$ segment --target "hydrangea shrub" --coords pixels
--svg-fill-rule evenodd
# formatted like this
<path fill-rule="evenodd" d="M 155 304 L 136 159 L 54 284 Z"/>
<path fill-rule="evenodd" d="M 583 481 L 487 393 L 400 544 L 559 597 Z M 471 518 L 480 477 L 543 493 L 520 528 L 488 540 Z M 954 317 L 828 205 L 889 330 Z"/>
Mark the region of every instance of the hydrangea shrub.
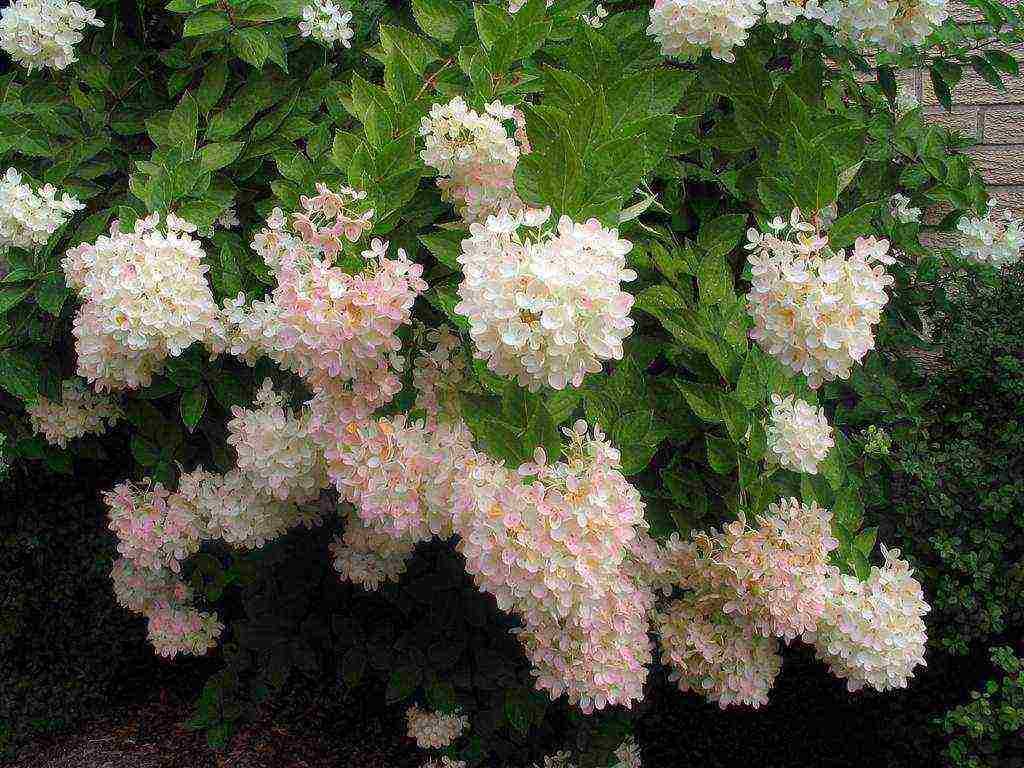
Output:
<path fill-rule="evenodd" d="M 881 331 L 921 325 L 917 307 L 949 268 L 992 268 L 1020 258 L 1020 222 L 996 220 L 961 143 L 896 95 L 895 70 L 926 64 L 943 101 L 967 65 L 991 81 L 1019 66 L 995 45 L 1019 40 L 1018 12 L 983 0 L 984 23 L 956 26 L 942 2 L 723 3 L 662 1 L 605 8 L 578 0 L 500 4 L 421 0 L 396 8 L 250 0 L 174 0 L 165 6 L 20 0 L 2 11 L 0 45 L 18 66 L 3 76 L 1 261 L 0 382 L 15 456 L 66 469 L 80 439 L 114 423 L 137 463 L 104 497 L 120 555 L 111 577 L 120 603 L 147 618 L 150 639 L 160 655 L 204 654 L 227 639 L 234 658 L 253 636 L 217 604 L 276 566 L 272 543 L 299 527 L 333 531 L 318 565 L 363 589 L 401 591 L 415 551 L 433 541 L 454 548 L 471 583 L 503 613 L 536 690 L 582 714 L 631 708 L 643 698 L 651 668 L 724 707 L 766 703 L 785 643 L 806 642 L 850 689 L 904 687 L 924 659 L 926 599 L 906 562 L 863 527 L 862 468 L 848 436 L 830 424 L 841 381 L 860 375 Z M 472 696 L 440 695 L 421 652 L 392 671 L 388 699 L 409 702 L 408 733 L 442 765 L 478 764 L 487 754 Z M 524 686 L 499 715 L 526 735 L 544 710 Z M 259 657 L 269 679 L 315 660 L 316 654 L 298 645 Z M 637 765 L 638 747 L 620 732 L 605 749 L 612 764 Z M 961 232 L 960 249 L 930 250 L 919 239 L 926 229 Z M 939 203 L 950 213 L 925 224 L 919 211 Z M 566 766 L 576 756 L 554 752 L 543 763 Z"/>

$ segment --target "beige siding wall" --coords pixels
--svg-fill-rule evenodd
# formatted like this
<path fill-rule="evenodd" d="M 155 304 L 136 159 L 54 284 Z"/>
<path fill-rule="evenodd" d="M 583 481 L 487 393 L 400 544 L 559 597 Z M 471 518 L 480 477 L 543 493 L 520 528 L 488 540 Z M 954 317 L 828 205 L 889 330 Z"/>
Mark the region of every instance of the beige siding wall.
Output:
<path fill-rule="evenodd" d="M 911 72 L 901 79 L 900 85 L 917 97 L 929 119 L 948 128 L 957 130 L 979 143 L 968 152 L 975 159 L 994 196 L 1019 214 L 1024 214 L 1024 73 L 1017 77 L 1004 76 L 1005 92 L 986 82 L 972 70 L 967 69 L 962 80 L 953 91 L 953 111 L 948 113 L 939 103 L 927 73 Z M 953 10 L 957 19 L 970 20 L 977 17 L 974 11 L 954 1 Z M 1024 59 L 1024 49 L 1010 50 L 1019 60 Z"/>

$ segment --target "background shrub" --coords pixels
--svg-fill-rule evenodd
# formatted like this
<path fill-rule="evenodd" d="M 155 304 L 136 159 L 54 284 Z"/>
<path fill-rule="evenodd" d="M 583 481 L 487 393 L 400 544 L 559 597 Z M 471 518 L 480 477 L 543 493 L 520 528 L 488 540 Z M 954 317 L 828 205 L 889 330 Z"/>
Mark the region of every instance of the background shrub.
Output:
<path fill-rule="evenodd" d="M 919 412 L 920 425 L 905 431 L 895 446 L 891 509 L 880 519 L 884 535 L 913 559 L 927 584 L 934 611 L 931 617 L 934 641 L 955 652 L 964 653 L 970 644 L 1020 625 L 1024 610 L 1024 331 L 1024 271 L 1017 267 L 1007 271 L 1001 280 L 970 277 L 954 292 L 950 308 L 937 317 L 936 346 L 942 350 L 941 364 L 927 379 Z"/>

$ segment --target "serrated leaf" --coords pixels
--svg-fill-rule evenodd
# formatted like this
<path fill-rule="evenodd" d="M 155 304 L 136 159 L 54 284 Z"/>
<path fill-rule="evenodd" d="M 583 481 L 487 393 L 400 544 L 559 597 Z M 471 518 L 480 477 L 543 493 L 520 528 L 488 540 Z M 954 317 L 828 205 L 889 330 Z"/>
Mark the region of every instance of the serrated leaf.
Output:
<path fill-rule="evenodd" d="M 29 403 L 35 401 L 41 389 L 42 375 L 38 364 L 26 355 L 16 351 L 0 351 L 0 387 L 12 395 Z"/>
<path fill-rule="evenodd" d="M 738 246 L 743 238 L 746 230 L 747 218 L 746 214 L 728 214 L 716 218 L 701 226 L 698 235 L 697 244 L 710 255 L 721 257 L 725 256 Z"/>
<path fill-rule="evenodd" d="M 719 423 L 723 420 L 718 403 L 718 391 L 710 387 L 693 383 L 674 380 L 675 385 L 679 389 L 690 408 L 696 416 L 704 421 L 715 423 Z"/>
<path fill-rule="evenodd" d="M 453 40 L 463 21 L 463 14 L 459 6 L 450 0 L 412 0 L 412 8 L 413 14 L 421 29 L 433 38 L 447 42 Z"/>
<path fill-rule="evenodd" d="M 734 447 L 730 441 L 709 435 L 705 436 L 708 463 L 712 470 L 721 475 L 729 474 L 736 466 L 736 455 Z"/>
<path fill-rule="evenodd" d="M 836 220 L 829 229 L 828 235 L 832 247 L 836 249 L 843 248 L 853 243 L 857 237 L 871 232 L 871 221 L 878 207 L 877 203 L 872 202 L 860 206 Z"/>
<path fill-rule="evenodd" d="M 241 142 L 214 142 L 201 147 L 199 155 L 201 165 L 206 169 L 211 171 L 220 169 L 233 163 L 238 157 L 245 145 Z"/>
<path fill-rule="evenodd" d="M 183 37 L 195 36 L 208 34 L 230 28 L 230 20 L 227 14 L 221 11 L 206 9 L 193 14 L 185 21 L 183 32 Z"/>
<path fill-rule="evenodd" d="M 40 282 L 36 287 L 35 296 L 36 303 L 47 312 L 55 317 L 59 317 L 65 303 L 71 292 L 61 275 L 53 275 Z"/>

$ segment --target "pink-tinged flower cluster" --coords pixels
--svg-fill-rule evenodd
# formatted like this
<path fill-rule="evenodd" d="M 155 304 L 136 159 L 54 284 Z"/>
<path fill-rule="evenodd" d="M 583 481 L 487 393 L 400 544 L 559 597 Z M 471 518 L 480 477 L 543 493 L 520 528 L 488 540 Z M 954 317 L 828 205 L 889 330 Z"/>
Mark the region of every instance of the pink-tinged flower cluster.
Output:
<path fill-rule="evenodd" d="M 193 506 L 181 494 L 169 492 L 162 484 L 147 480 L 140 484 L 125 482 L 104 493 L 104 501 L 108 509 L 110 529 L 118 536 L 118 551 L 139 566 L 154 569 L 168 568 L 175 573 L 180 572 L 180 561 L 198 551 L 201 539 L 205 537 L 205 524 Z"/>
<path fill-rule="evenodd" d="M 465 761 L 455 760 L 446 756 L 442 756 L 436 759 L 431 759 L 424 763 L 420 768 L 467 768 L 467 764 Z"/>
<path fill-rule="evenodd" d="M 636 273 L 626 267 L 625 258 L 633 244 L 619 238 L 617 230 L 604 228 L 595 218 L 579 225 L 562 216 L 556 231 L 541 235 L 536 229 L 547 220 L 547 211 L 488 217 L 486 224 L 473 224 L 458 259 L 464 274 L 455 311 L 468 318 L 476 355 L 496 374 L 515 377 L 521 385 L 535 391 L 545 384 L 556 389 L 581 385 L 586 374 L 600 371 L 603 360 L 622 358 L 622 342 L 635 326 L 629 315 L 634 297 L 620 289 L 621 282 L 636 279 Z"/>
<path fill-rule="evenodd" d="M 79 380 L 65 380 L 62 384 L 61 402 L 54 402 L 42 396 L 25 408 L 32 428 L 49 443 L 64 449 L 69 441 L 89 434 L 102 434 L 119 420 L 122 414 L 120 408 L 108 397 L 95 394 Z"/>
<path fill-rule="evenodd" d="M 987 214 L 980 218 L 965 216 L 958 221 L 957 228 L 961 235 L 960 253 L 966 260 L 979 264 L 988 264 L 997 268 L 1012 264 L 1018 261 L 1024 248 L 1024 222 L 1019 218 L 1014 217 L 1009 209 L 1005 210 L 1001 222 L 996 215 L 996 200 L 989 200 Z"/>
<path fill-rule="evenodd" d="M 413 385 L 416 391 L 415 409 L 421 410 L 426 414 L 428 423 L 433 424 L 439 419 L 451 421 L 457 419 L 459 408 L 458 402 L 459 388 L 467 376 L 468 362 L 459 338 L 447 326 L 425 332 L 423 340 L 433 346 L 429 349 L 422 349 L 413 362 Z"/>
<path fill-rule="evenodd" d="M 537 686 L 550 692 L 553 699 L 564 693 L 587 713 L 613 703 L 627 705 L 640 698 L 651 654 L 645 613 L 653 606 L 653 594 L 641 582 L 628 545 L 645 526 L 641 497 L 619 472 L 619 454 L 596 428 L 591 437 L 584 422 L 578 422 L 568 433 L 567 460 L 548 465 L 542 451 L 516 474 L 477 453 L 465 457 L 454 491 L 455 530 L 460 536 L 458 549 L 466 559 L 467 569 L 482 589 L 494 595 L 500 608 L 516 612 L 526 624 L 517 633 L 532 663 Z"/>
<path fill-rule="evenodd" d="M 469 725 L 469 718 L 456 712 L 448 714 L 438 711 L 426 711 L 414 705 L 406 711 L 407 729 L 408 737 L 414 739 L 419 747 L 425 749 L 439 749 L 448 746 L 465 733 Z"/>
<path fill-rule="evenodd" d="M 866 685 L 880 691 L 904 687 L 918 665 L 925 665 L 926 630 L 923 617 L 928 611 L 920 585 L 913 577 L 909 564 L 900 558 L 899 550 L 889 550 L 882 546 L 884 566 L 873 566 L 865 582 L 830 567 L 826 585 L 828 594 L 825 613 L 816 631 L 805 633 L 804 639 L 814 645 L 817 653 L 828 665 L 833 674 L 846 679 L 849 691 L 857 691 Z"/>
<path fill-rule="evenodd" d="M 744 704 L 757 707 L 767 702 L 767 696 L 781 667 L 778 639 L 758 635 L 744 617 L 724 613 L 722 601 L 714 596 L 692 593 L 672 602 L 654 615 L 654 621 L 660 640 L 662 662 L 671 668 L 670 676 L 682 691 L 695 691 L 716 702 L 723 708 L 732 704 Z"/>
<path fill-rule="evenodd" d="M 199 468 L 180 477 L 178 495 L 190 506 L 198 520 L 203 520 L 205 538 L 218 538 L 232 545 L 249 549 L 258 548 L 298 526 L 312 527 L 322 522 L 322 510 L 319 504 L 308 503 L 316 499 L 305 498 L 302 504 L 281 500 L 255 487 L 249 473 L 234 468 L 225 475 L 211 473 Z"/>
<path fill-rule="evenodd" d="M 614 755 L 616 761 L 611 768 L 642 768 L 641 753 L 638 745 L 633 736 L 629 736 L 615 751 Z"/>
<path fill-rule="evenodd" d="M 824 582 L 829 555 L 839 544 L 832 535 L 829 512 L 814 503 L 802 504 L 793 497 L 770 505 L 764 514 L 757 518 L 757 528 L 749 528 L 742 516 L 719 531 L 694 535 L 697 552 L 696 570 L 702 589 L 725 598 L 723 609 L 726 613 L 746 617 L 755 631 L 762 635 L 771 635 L 790 640 L 807 631 L 813 630 L 825 610 L 826 594 Z"/>
<path fill-rule="evenodd" d="M 514 173 L 519 157 L 529 152 L 524 116 L 519 110 L 496 101 L 486 105 L 483 114 L 468 107 L 462 98 L 457 96 L 447 104 L 433 104 L 428 116 L 422 118 L 420 128 L 425 147 L 420 154 L 425 164 L 439 172 L 438 185 L 444 198 L 452 202 L 466 222 L 480 222 L 503 209 L 522 210 L 523 204 L 514 189 Z M 506 123 L 514 124 L 515 129 L 510 137 Z"/>
<path fill-rule="evenodd" d="M 771 417 L 766 427 L 767 444 L 773 456 L 783 468 L 809 474 L 816 474 L 820 463 L 824 460 L 834 445 L 833 431 L 821 407 L 816 408 L 805 401 L 788 394 L 785 398 L 773 393 Z"/>
<path fill-rule="evenodd" d="M 126 557 L 116 561 L 111 573 L 115 595 L 119 603 L 130 611 L 144 615 L 148 620 L 148 637 L 157 652 L 164 657 L 173 657 L 180 653 L 202 655 L 214 646 L 224 627 L 215 613 L 200 611 L 191 605 L 192 591 L 180 578 L 165 568 L 153 568 L 142 566 Z"/>
<path fill-rule="evenodd" d="M 342 580 L 357 584 L 369 591 L 376 591 L 387 581 L 398 582 L 415 547 L 415 543 L 407 540 L 397 539 L 374 530 L 362 522 L 357 515 L 350 515 L 343 536 L 334 540 L 329 548 L 333 556 L 333 566 Z"/>
<path fill-rule="evenodd" d="M 148 613 L 147 637 L 159 655 L 170 658 L 180 654 L 203 655 L 215 646 L 224 628 L 216 613 L 200 611 L 193 607 L 164 602 L 157 602 Z"/>
<path fill-rule="evenodd" d="M 158 603 L 170 603 L 187 604 L 192 598 L 192 589 L 170 570 L 163 568 L 154 569 L 138 565 L 130 559 L 122 557 L 115 562 L 111 574 L 115 596 L 120 605 L 135 613 L 146 614 Z"/>
<path fill-rule="evenodd" d="M 283 368 L 301 376 L 314 392 L 329 392 L 334 399 L 349 392 L 366 415 L 390 400 L 402 387 L 397 374 L 402 366 L 397 329 L 410 321 L 412 304 L 428 286 L 422 278 L 422 265 L 411 262 L 401 248 L 393 259 L 387 256 L 387 245 L 376 239 L 362 255 L 369 266 L 354 276 L 316 256 L 309 258 L 307 248 L 286 251 L 276 272 L 278 283 L 267 302 L 254 302 L 251 312 L 242 311 L 237 303 L 230 308 L 239 322 L 228 331 L 229 348 L 251 356 L 254 349 L 260 349 Z"/>
<path fill-rule="evenodd" d="M 12 166 L 0 180 L 0 252 L 10 247 L 32 250 L 45 245 L 53 233 L 62 226 L 78 211 L 85 206 L 75 198 L 65 193 L 58 198 L 56 189 L 51 184 L 45 184 L 36 191 L 22 180 L 21 174 Z"/>
<path fill-rule="evenodd" d="M 169 213 L 161 230 L 158 213 L 138 221 L 133 232 L 121 233 L 115 221 L 108 236 L 102 236 L 93 244 L 83 244 L 69 250 L 62 263 L 68 286 L 77 291 L 83 303 L 73 322 L 79 373 L 99 390 L 146 387 L 168 356 L 177 356 L 195 342 L 206 342 L 223 333 L 220 316 L 205 276 L 208 269 L 201 244 L 190 235 L 196 228 Z"/>
<path fill-rule="evenodd" d="M 882 310 L 888 301 L 886 290 L 895 280 L 884 267 L 895 262 L 889 254 L 889 242 L 872 237 L 858 238 L 849 257 L 843 250 L 833 251 L 829 246 L 827 237 L 812 224 L 802 220 L 799 210 L 794 210 L 788 224 L 779 218 L 770 223 L 770 232 L 762 233 L 752 228 L 747 233 L 752 286 L 747 298 L 747 310 L 755 321 L 750 335 L 766 351 L 795 372 L 805 374 L 812 389 L 827 381 L 849 378 L 851 369 L 874 347 L 873 326 L 880 321 Z"/>
<path fill-rule="evenodd" d="M 236 449 L 238 469 L 246 475 L 255 490 L 281 501 L 294 501 L 300 503 L 316 499 L 327 484 L 321 456 L 309 436 L 308 413 L 300 415 L 284 408 L 284 397 L 274 391 L 272 381 L 267 378 L 257 394 L 253 409 L 232 406 L 232 417 L 227 424 L 228 434 L 227 443 Z"/>

